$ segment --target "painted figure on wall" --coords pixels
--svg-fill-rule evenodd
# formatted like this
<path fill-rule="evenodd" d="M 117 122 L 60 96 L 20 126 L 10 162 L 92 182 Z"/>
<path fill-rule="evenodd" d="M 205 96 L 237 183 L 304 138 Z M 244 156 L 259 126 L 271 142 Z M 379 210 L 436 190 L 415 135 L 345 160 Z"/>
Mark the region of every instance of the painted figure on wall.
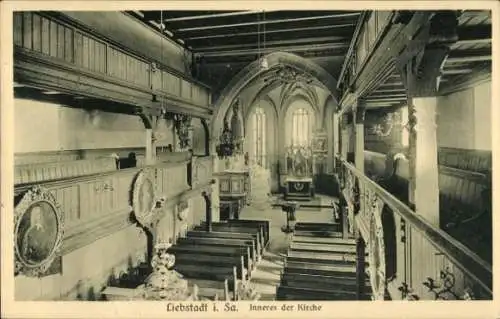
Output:
<path fill-rule="evenodd" d="M 49 257 L 55 245 L 57 237 L 57 231 L 58 225 L 57 218 L 53 209 L 48 203 L 41 202 L 34 205 L 24 214 L 18 228 L 18 245 L 19 253 L 26 263 L 31 264 L 37 264 Z"/>

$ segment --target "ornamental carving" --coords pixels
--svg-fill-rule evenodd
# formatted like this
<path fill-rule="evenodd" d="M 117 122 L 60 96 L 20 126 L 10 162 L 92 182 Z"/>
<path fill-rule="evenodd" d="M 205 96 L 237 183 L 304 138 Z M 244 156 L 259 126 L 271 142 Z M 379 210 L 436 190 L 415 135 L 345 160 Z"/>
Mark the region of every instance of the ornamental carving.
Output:
<path fill-rule="evenodd" d="M 384 300 L 386 287 L 386 270 L 385 251 L 383 227 L 381 216 L 384 203 L 376 194 L 368 199 L 366 209 L 370 210 L 370 232 L 368 244 L 369 246 L 369 266 L 370 280 L 372 288 L 374 300 Z"/>
<path fill-rule="evenodd" d="M 14 248 L 15 254 L 15 273 L 21 273 L 27 276 L 40 277 L 45 274 L 58 254 L 61 246 L 64 230 L 64 215 L 53 194 L 39 186 L 35 186 L 30 190 L 26 192 L 15 208 Z"/>
<path fill-rule="evenodd" d="M 190 133 L 191 129 L 191 121 L 192 117 L 187 115 L 181 114 L 174 114 L 173 117 L 174 123 L 174 127 L 176 131 L 179 141 L 179 145 L 180 149 L 184 149 L 190 147 L 191 145 Z"/>
<path fill-rule="evenodd" d="M 175 256 L 167 251 L 171 246 L 171 244 L 165 243 L 160 243 L 155 246 L 155 255 L 152 259 L 151 264 L 153 271 L 148 277 L 143 285 L 139 286 L 138 289 L 145 300 L 162 300 L 185 301 L 195 301 L 199 300 L 198 293 L 198 287 L 195 285 L 192 292 L 188 289 L 188 281 L 183 278 L 181 274 L 178 273 L 173 269 L 175 264 Z"/>
<path fill-rule="evenodd" d="M 132 192 L 132 206 L 135 218 L 138 222 L 138 223 L 144 227 L 149 227 L 150 223 L 152 222 L 155 209 L 157 205 L 155 184 L 153 175 L 149 169 L 142 169 L 137 175 L 134 182 Z"/>

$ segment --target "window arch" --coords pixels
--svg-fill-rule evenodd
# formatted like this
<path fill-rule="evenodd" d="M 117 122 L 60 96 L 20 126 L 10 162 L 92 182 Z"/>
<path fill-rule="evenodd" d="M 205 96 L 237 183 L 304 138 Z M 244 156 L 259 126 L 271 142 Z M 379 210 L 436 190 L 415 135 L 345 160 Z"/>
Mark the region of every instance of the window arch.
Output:
<path fill-rule="evenodd" d="M 251 144 L 252 142 L 250 156 L 255 163 L 263 167 L 266 167 L 266 154 L 267 156 L 266 147 L 266 115 L 262 107 L 258 106 L 260 107 L 256 107 L 251 116 L 250 131 L 252 137 Z"/>
<path fill-rule="evenodd" d="M 312 136 L 312 128 L 311 113 L 304 108 L 299 108 L 294 110 L 292 114 L 291 133 L 291 146 L 305 146 L 309 144 L 311 140 Z"/>

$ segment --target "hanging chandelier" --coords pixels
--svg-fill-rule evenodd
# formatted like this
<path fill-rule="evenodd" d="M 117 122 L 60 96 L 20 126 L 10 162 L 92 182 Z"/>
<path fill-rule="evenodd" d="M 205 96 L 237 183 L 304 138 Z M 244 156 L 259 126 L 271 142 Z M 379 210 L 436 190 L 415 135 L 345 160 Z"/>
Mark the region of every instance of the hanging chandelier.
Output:
<path fill-rule="evenodd" d="M 258 43 L 258 60 L 260 60 L 259 66 L 262 70 L 266 70 L 270 67 L 269 66 L 267 59 L 265 56 L 265 48 L 266 40 L 265 38 L 266 34 L 266 30 L 265 11 L 263 11 L 262 16 L 263 14 L 263 18 L 262 20 L 264 21 L 263 26 L 261 26 L 261 22 L 259 19 L 259 15 L 257 12 L 257 18 L 258 22 L 257 25 L 258 29 L 257 33 L 258 37 L 257 41 Z M 263 37 L 263 43 L 262 45 L 261 42 L 261 36 L 264 36 Z M 262 35 L 261 35 L 261 31 L 262 27 L 263 29 Z M 262 46 L 263 44 L 263 49 L 262 50 Z"/>

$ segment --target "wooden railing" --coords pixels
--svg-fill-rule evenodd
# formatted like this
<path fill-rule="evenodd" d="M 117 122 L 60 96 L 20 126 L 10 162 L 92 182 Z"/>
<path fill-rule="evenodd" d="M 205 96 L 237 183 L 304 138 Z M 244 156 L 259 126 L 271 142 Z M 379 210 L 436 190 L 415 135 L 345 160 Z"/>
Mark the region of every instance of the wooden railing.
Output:
<path fill-rule="evenodd" d="M 346 161 L 339 158 L 341 165 L 339 173 L 344 196 L 347 202 L 351 222 L 359 229 L 360 233 L 367 243 L 369 253 L 370 275 L 375 298 L 383 297 L 383 293 L 387 287 L 387 280 L 385 274 L 384 230 L 382 219 L 382 213 L 385 205 L 392 211 L 397 222 L 396 229 L 401 229 L 397 252 L 404 254 L 405 267 L 398 266 L 398 272 L 397 276 L 401 281 L 400 289 L 405 297 L 412 295 L 422 299 L 466 299 L 470 298 L 492 300 L 492 267 L 475 253 L 447 234 L 418 215 L 411 209 Z"/>
<path fill-rule="evenodd" d="M 344 94 L 356 79 L 361 71 L 364 67 L 372 52 L 376 46 L 388 25 L 393 14 L 393 11 L 372 11 L 370 12 L 364 12 L 359 21 L 342 67 L 338 83 L 338 87 Z"/>
<path fill-rule="evenodd" d="M 169 101 L 172 109 L 176 108 L 209 117 L 207 110 L 211 104 L 210 89 L 185 75 L 172 71 L 158 62 L 146 57 L 140 57 L 127 52 L 127 48 L 110 43 L 96 34 L 92 34 L 48 14 L 40 12 L 15 12 L 14 17 L 14 44 L 16 57 L 15 74 L 15 80 L 56 90 L 78 94 L 77 90 L 81 90 L 81 94 L 86 95 L 90 94 L 104 98 L 110 98 L 118 102 L 126 102 L 127 98 L 118 98 L 126 94 L 137 97 L 137 100 L 129 101 L 130 105 L 136 103 L 140 105 L 141 96 L 145 94 L 153 94 L 158 102 L 165 100 Z M 78 83 L 74 87 L 67 83 L 63 85 L 57 81 L 40 81 L 39 76 L 62 77 L 71 82 L 75 76 Z M 83 84 L 103 87 L 109 92 L 100 94 L 96 89 L 88 89 Z M 102 81 L 106 84 L 86 83 L 87 76 L 93 81 Z M 33 71 L 24 62 L 37 66 Z M 122 92 L 116 92 L 117 86 L 122 87 Z M 45 68 L 56 69 L 51 72 Z M 69 72 L 71 76 L 62 74 Z M 38 70 L 38 74 L 32 73 Z"/>

